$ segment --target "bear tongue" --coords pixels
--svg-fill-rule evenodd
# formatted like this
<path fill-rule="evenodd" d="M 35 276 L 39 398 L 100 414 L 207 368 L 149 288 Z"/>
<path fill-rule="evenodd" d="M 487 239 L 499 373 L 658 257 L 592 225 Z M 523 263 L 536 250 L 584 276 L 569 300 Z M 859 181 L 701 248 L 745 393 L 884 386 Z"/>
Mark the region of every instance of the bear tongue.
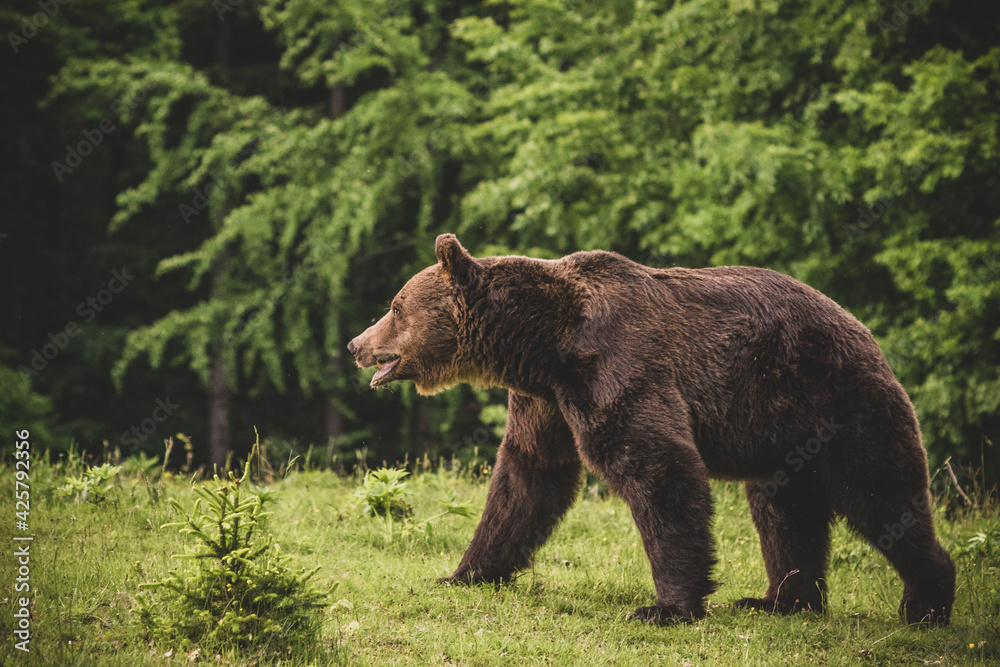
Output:
<path fill-rule="evenodd" d="M 397 365 L 400 360 L 399 356 L 396 358 L 383 364 L 380 364 L 378 370 L 372 379 L 372 384 L 373 384 L 386 375 Z"/>

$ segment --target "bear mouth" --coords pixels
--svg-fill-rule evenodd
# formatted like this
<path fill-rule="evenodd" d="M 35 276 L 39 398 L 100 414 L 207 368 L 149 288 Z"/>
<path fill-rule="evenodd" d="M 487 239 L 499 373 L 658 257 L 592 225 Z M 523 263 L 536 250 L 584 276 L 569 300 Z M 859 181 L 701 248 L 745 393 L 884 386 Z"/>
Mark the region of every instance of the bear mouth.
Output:
<path fill-rule="evenodd" d="M 374 387 L 385 381 L 387 376 L 395 369 L 401 359 L 399 355 L 387 355 L 383 360 L 375 359 L 378 369 L 371 381 L 370 386 Z"/>

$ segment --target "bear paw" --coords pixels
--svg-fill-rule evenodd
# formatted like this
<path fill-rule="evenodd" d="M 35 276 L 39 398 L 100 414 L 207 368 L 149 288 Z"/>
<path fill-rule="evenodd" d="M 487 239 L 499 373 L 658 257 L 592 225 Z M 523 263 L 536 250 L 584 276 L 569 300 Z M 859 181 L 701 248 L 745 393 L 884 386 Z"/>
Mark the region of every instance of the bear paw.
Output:
<path fill-rule="evenodd" d="M 768 598 L 754 598 L 748 597 L 737 600 L 733 604 L 736 608 L 751 609 L 769 613 L 786 615 L 803 611 L 822 612 L 822 604 L 814 600 L 805 600 L 798 598 L 792 600 Z"/>
<path fill-rule="evenodd" d="M 510 577 L 492 577 L 474 573 L 467 570 L 468 571 L 457 572 L 447 577 L 441 577 L 436 580 L 437 584 L 460 586 L 465 586 L 485 584 L 501 585 L 510 582 Z"/>
<path fill-rule="evenodd" d="M 899 613 L 902 620 L 908 624 L 923 627 L 945 626 L 949 624 L 950 616 L 950 609 L 943 605 L 934 606 L 911 599 L 904 599 L 900 606 Z"/>
<path fill-rule="evenodd" d="M 628 618 L 643 621 L 648 624 L 669 625 L 680 623 L 689 623 L 705 615 L 704 610 L 691 610 L 685 611 L 675 605 L 656 605 L 658 606 L 640 607 L 629 614 Z"/>

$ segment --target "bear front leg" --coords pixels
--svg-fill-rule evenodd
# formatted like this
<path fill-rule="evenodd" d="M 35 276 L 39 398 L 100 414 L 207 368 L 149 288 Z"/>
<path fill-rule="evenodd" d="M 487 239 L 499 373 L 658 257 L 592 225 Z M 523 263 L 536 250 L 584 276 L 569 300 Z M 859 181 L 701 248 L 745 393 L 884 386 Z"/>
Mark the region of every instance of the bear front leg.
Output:
<path fill-rule="evenodd" d="M 500 446 L 483 514 L 470 545 L 452 576 L 439 580 L 444 583 L 508 582 L 516 572 L 528 566 L 536 549 L 542 545 L 575 499 L 580 479 L 581 463 L 573 445 L 573 437 L 557 406 L 542 399 L 523 396 L 511 391 L 509 397 L 509 407 L 506 433 Z"/>
<path fill-rule="evenodd" d="M 713 541 L 710 529 L 712 513 L 712 498 L 705 467 L 693 445 L 677 441 L 658 443 L 634 439 L 627 444 L 611 443 L 605 451 L 613 452 L 606 460 L 605 475 L 611 485 L 629 505 L 650 561 L 657 599 L 655 606 L 637 608 L 630 614 L 631 618 L 661 625 L 695 620 L 705 615 L 705 598 L 718 587 L 710 577 L 715 562 Z"/>

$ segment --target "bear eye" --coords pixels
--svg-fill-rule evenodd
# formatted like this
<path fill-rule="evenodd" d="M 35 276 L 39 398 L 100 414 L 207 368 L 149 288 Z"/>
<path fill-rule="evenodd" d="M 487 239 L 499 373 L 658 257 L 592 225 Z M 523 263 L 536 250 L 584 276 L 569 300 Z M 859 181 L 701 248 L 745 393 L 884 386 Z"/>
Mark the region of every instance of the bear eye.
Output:
<path fill-rule="evenodd" d="M 400 308 L 398 306 L 394 305 L 392 307 L 392 311 L 393 315 L 398 316 L 399 316 L 400 312 Z"/>

